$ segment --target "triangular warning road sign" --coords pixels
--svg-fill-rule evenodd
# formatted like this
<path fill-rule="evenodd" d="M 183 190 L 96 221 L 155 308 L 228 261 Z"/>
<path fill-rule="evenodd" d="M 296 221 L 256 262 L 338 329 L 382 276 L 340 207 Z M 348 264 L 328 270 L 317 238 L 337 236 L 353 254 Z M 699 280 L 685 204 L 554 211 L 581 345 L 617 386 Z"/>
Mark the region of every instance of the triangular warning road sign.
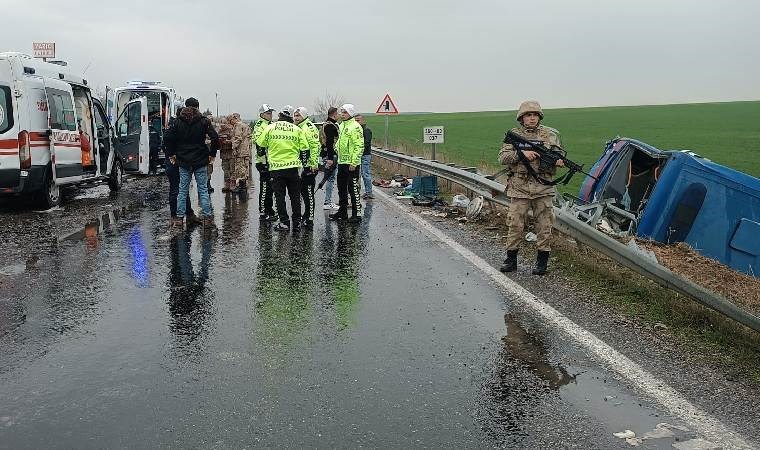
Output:
<path fill-rule="evenodd" d="M 375 114 L 399 114 L 398 110 L 391 98 L 389 94 L 386 94 L 377 109 Z"/>

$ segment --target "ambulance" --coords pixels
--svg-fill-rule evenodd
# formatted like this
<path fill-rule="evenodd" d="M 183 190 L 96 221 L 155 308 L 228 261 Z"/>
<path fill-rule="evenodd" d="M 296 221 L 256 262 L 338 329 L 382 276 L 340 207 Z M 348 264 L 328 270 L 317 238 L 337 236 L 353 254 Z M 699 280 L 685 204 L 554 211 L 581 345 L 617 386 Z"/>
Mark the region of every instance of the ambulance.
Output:
<path fill-rule="evenodd" d="M 63 65 L 44 62 L 22 53 L 0 53 L 0 196 L 30 195 L 44 207 L 52 207 L 61 204 L 61 186 L 101 182 L 107 182 L 113 192 L 121 189 L 124 166 L 119 154 L 132 147 L 137 147 L 144 138 L 147 142 L 147 103 L 145 99 L 134 100 L 125 107 L 131 111 L 115 136 L 102 103 L 93 97 L 87 82 L 81 75 L 73 73 Z"/>
<path fill-rule="evenodd" d="M 117 132 L 124 122 L 123 118 L 131 114 L 128 106 L 137 99 L 143 98 L 147 103 L 148 125 L 146 132 L 147 139 L 141 140 L 138 147 L 123 147 L 121 155 L 124 161 L 124 171 L 131 173 L 148 174 L 154 172 L 163 165 L 164 158 L 163 149 L 163 137 L 171 118 L 176 116 L 177 108 L 184 106 L 184 99 L 178 95 L 174 88 L 165 85 L 160 81 L 150 81 L 136 80 L 127 82 L 125 86 L 113 89 L 112 97 L 106 99 L 110 117 L 114 119 Z"/>

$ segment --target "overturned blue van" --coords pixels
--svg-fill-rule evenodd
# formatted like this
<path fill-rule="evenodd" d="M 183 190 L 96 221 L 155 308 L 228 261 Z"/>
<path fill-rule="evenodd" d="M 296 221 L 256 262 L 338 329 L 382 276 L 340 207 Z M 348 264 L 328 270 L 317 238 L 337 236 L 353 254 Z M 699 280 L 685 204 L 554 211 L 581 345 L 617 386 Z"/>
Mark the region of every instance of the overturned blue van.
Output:
<path fill-rule="evenodd" d="M 620 226 L 622 221 L 637 236 L 665 243 L 685 242 L 700 253 L 744 273 L 757 277 L 760 266 L 760 179 L 712 162 L 689 151 L 663 151 L 635 139 L 617 138 L 607 143 L 603 154 L 589 172 L 597 178 L 586 177 L 580 190 L 578 204 L 586 204 L 609 203 L 621 214 L 611 214 L 610 221 Z"/>

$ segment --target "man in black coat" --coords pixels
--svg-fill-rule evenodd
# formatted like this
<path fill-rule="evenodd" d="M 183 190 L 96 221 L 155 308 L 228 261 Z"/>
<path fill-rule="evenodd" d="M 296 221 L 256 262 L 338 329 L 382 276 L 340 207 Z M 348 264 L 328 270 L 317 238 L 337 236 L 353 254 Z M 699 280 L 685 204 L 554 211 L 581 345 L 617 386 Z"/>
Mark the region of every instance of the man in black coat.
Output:
<path fill-rule="evenodd" d="M 172 223 L 173 227 L 180 228 L 184 227 L 184 219 L 191 178 L 195 176 L 204 227 L 214 227 L 213 216 L 208 188 L 208 173 L 207 166 L 213 163 L 220 145 L 218 135 L 208 118 L 202 116 L 199 110 L 199 101 L 194 98 L 188 98 L 177 119 L 167 133 L 166 140 L 166 155 L 172 163 L 179 166 L 180 181 L 177 202 L 177 214 Z M 211 141 L 211 147 L 206 145 L 207 136 Z"/>

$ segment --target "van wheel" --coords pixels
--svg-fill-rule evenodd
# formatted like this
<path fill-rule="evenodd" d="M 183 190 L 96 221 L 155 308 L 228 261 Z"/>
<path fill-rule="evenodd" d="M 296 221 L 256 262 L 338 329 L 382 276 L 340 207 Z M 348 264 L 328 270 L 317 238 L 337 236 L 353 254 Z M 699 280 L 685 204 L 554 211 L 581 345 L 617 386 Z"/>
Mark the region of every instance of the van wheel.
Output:
<path fill-rule="evenodd" d="M 38 203 L 43 207 L 47 209 L 55 207 L 60 205 L 62 200 L 61 193 L 61 188 L 55 182 L 52 175 L 52 170 L 48 170 L 45 177 L 45 180 L 42 191 L 38 195 Z"/>
<path fill-rule="evenodd" d="M 118 159 L 114 161 L 111 173 L 108 182 L 110 190 L 114 192 L 118 192 L 121 188 L 123 184 L 123 171 L 122 162 Z"/>

